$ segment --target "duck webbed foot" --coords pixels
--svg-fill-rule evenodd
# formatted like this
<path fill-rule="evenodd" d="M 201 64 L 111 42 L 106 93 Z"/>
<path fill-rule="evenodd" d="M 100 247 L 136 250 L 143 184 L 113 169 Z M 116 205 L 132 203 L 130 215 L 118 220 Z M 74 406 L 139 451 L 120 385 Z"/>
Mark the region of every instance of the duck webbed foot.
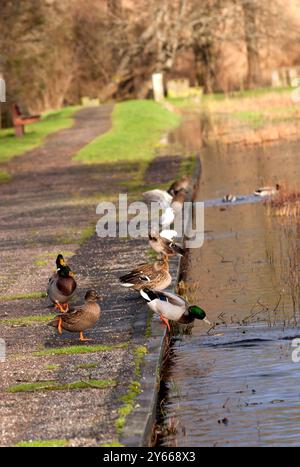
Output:
<path fill-rule="evenodd" d="M 62 305 L 62 303 L 61 305 L 58 301 L 56 302 L 55 303 L 55 308 L 59 310 L 62 313 L 68 312 L 69 311 L 69 307 L 68 303 Z"/>
<path fill-rule="evenodd" d="M 83 332 L 80 332 L 80 336 L 79 340 L 82 342 L 88 341 L 92 341 L 93 340 L 85 337 L 84 338 Z"/>
<path fill-rule="evenodd" d="M 58 327 L 57 325 L 58 332 L 61 336 L 62 332 L 62 318 L 58 318 Z"/>

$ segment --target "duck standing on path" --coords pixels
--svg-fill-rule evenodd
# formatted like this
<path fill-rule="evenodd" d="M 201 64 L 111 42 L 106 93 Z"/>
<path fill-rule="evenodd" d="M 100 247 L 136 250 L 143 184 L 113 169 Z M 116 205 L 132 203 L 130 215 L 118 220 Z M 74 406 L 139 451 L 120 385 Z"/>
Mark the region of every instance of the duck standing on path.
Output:
<path fill-rule="evenodd" d="M 68 311 L 69 307 L 68 303 L 73 296 L 75 292 L 77 286 L 76 282 L 74 278 L 74 274 L 69 267 L 65 262 L 63 255 L 59 254 L 57 257 L 56 262 L 57 269 L 53 276 L 49 280 L 47 294 L 54 305 L 58 309 L 62 312 Z"/>
<path fill-rule="evenodd" d="M 185 253 L 185 249 L 183 248 L 178 244 L 174 242 L 172 238 L 166 238 L 163 236 L 163 232 L 161 232 L 161 234 L 155 232 L 151 232 L 150 234 L 149 232 L 149 243 L 153 250 L 158 253 L 161 254 L 168 256 L 179 255 L 183 256 Z"/>
<path fill-rule="evenodd" d="M 141 264 L 140 266 L 129 273 L 119 278 L 121 285 L 125 287 L 140 291 L 142 289 L 147 287 L 147 289 L 160 291 L 165 289 L 172 283 L 172 278 L 169 272 L 169 268 L 167 256 L 166 255 L 163 259 L 150 264 L 151 263 Z"/>
<path fill-rule="evenodd" d="M 273 196 L 277 194 L 281 188 L 282 187 L 278 184 L 277 183 L 275 187 L 269 186 L 262 187 L 255 190 L 254 193 L 255 196 L 265 197 L 268 196 Z"/>
<path fill-rule="evenodd" d="M 187 324 L 191 323 L 196 319 L 202 320 L 208 324 L 211 324 L 207 318 L 204 310 L 197 305 L 190 306 L 187 301 L 178 295 L 168 292 L 159 292 L 150 290 L 146 288 L 141 291 L 142 296 L 147 302 L 147 304 L 151 310 L 159 315 L 161 320 L 164 322 L 170 332 L 169 320 L 182 324 Z"/>
<path fill-rule="evenodd" d="M 187 192 L 183 187 L 182 189 L 178 190 L 176 194 L 174 196 L 172 200 L 171 207 L 172 208 L 175 215 L 182 211 L 185 200 L 185 199 Z"/>
<path fill-rule="evenodd" d="M 84 304 L 80 306 L 75 308 L 74 310 L 59 314 L 53 320 L 48 323 L 49 326 L 52 326 L 58 329 L 58 333 L 62 335 L 62 329 L 71 332 L 76 332 L 80 333 L 80 341 L 86 341 L 91 340 L 83 337 L 83 331 L 90 329 L 94 327 L 100 316 L 101 312 L 101 308 L 97 302 L 100 298 L 95 290 L 88 290 L 85 296 L 85 300 Z"/>

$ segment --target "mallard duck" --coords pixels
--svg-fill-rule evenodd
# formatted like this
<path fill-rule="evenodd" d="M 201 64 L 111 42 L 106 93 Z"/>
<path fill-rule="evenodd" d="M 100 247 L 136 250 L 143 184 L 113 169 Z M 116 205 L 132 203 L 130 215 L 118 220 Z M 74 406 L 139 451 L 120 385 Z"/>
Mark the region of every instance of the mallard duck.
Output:
<path fill-rule="evenodd" d="M 236 196 L 235 196 L 231 194 L 228 194 L 224 196 L 222 200 L 225 203 L 232 203 L 236 202 L 237 199 Z"/>
<path fill-rule="evenodd" d="M 168 193 L 173 196 L 177 194 L 180 190 L 184 189 L 187 193 L 187 191 L 189 187 L 189 177 L 185 176 L 182 176 L 180 179 L 173 182 L 168 190 Z"/>
<path fill-rule="evenodd" d="M 73 296 L 75 292 L 77 286 L 76 282 L 74 278 L 74 274 L 66 263 L 62 255 L 58 254 L 56 261 L 56 265 L 57 269 L 53 276 L 49 280 L 47 292 L 49 298 L 54 304 L 56 308 L 62 312 L 66 312 L 69 308 L 68 303 Z"/>
<path fill-rule="evenodd" d="M 280 189 L 281 188 L 279 184 L 278 185 L 277 183 L 275 187 L 269 186 L 262 187 L 255 190 L 254 193 L 255 196 L 262 196 L 260 197 L 272 196 L 276 195 Z"/>
<path fill-rule="evenodd" d="M 62 335 L 62 329 L 71 332 L 78 332 L 80 335 L 80 341 L 84 341 L 91 340 L 83 337 L 83 331 L 93 328 L 100 317 L 101 309 L 97 302 L 100 298 L 95 290 L 89 290 L 85 295 L 85 300 L 84 304 L 80 306 L 75 308 L 74 310 L 62 313 L 56 316 L 53 320 L 48 323 L 49 326 L 52 326 L 58 329 L 58 333 Z"/>
<path fill-rule="evenodd" d="M 167 208 L 166 208 L 161 217 L 160 220 L 161 225 L 163 230 L 169 229 L 171 224 L 174 222 L 175 218 L 175 214 L 173 208 L 169 207 Z"/>
<path fill-rule="evenodd" d="M 158 189 L 155 189 L 142 193 L 142 195 L 144 199 L 147 203 L 158 203 L 161 208 L 165 209 L 169 208 L 173 198 L 167 191 L 162 190 Z"/>
<path fill-rule="evenodd" d="M 186 250 L 179 245 L 174 242 L 173 243 L 173 239 L 166 238 L 160 234 L 155 232 L 150 232 L 149 235 L 149 243 L 153 250 L 160 254 L 162 254 L 168 256 L 179 255 L 183 256 Z"/>
<path fill-rule="evenodd" d="M 174 196 L 172 200 L 171 207 L 172 208 L 175 215 L 180 212 L 181 212 L 182 209 L 185 201 L 186 193 L 187 193 L 185 189 L 183 188 L 179 190 L 178 190 L 176 194 Z"/>
<path fill-rule="evenodd" d="M 146 301 L 151 310 L 159 315 L 161 320 L 166 324 L 169 330 L 170 330 L 169 320 L 184 324 L 188 324 L 192 322 L 196 319 L 202 320 L 208 324 L 211 324 L 207 318 L 204 310 L 198 306 L 194 305 L 190 306 L 187 301 L 178 295 L 168 292 L 158 292 L 145 288 L 140 292 L 142 296 Z"/>
<path fill-rule="evenodd" d="M 125 287 L 131 288 L 136 290 L 140 290 L 146 287 L 151 290 L 156 290 L 160 291 L 165 289 L 171 284 L 172 278 L 169 272 L 169 267 L 166 255 L 163 259 L 150 264 L 151 263 L 141 264 L 140 266 L 129 273 L 119 278 L 121 285 Z"/>

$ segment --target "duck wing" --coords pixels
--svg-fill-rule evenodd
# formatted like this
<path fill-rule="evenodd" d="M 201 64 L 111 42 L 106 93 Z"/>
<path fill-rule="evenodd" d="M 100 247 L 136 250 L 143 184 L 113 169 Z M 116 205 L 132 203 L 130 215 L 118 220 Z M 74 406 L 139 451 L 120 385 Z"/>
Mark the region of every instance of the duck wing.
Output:
<path fill-rule="evenodd" d="M 146 192 L 145 191 L 142 195 L 146 202 L 149 203 L 154 202 L 159 204 L 162 209 L 165 209 L 169 207 L 173 199 L 171 195 L 165 191 L 157 189 L 153 190 L 150 190 Z"/>
<path fill-rule="evenodd" d="M 157 299 L 163 302 L 166 302 L 171 304 L 175 306 L 183 307 L 187 308 L 189 306 L 188 302 L 178 295 L 170 292 L 166 292 L 164 291 L 162 292 L 150 290 L 146 288 L 142 290 L 141 289 L 140 293 L 144 299 L 148 301 L 149 302 L 153 301 Z"/>

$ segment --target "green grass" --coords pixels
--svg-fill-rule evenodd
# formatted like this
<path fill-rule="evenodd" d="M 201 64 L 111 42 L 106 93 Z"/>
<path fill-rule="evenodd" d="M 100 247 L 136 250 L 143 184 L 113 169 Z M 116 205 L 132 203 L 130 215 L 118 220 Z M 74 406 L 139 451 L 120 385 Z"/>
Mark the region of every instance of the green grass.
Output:
<path fill-rule="evenodd" d="M 25 135 L 19 139 L 14 136 L 14 130 L 10 129 L 0 130 L 0 144 L 1 148 L 0 157 L 0 162 L 6 162 L 14 156 L 19 155 L 42 144 L 46 136 L 50 134 L 65 128 L 71 127 L 73 123 L 72 115 L 81 107 L 77 107 L 66 107 L 57 111 L 53 111 L 43 114 L 41 121 L 27 126 L 25 128 Z"/>
<path fill-rule="evenodd" d="M 140 382 L 136 380 L 132 380 L 129 385 L 126 394 L 119 399 L 124 403 L 118 410 L 118 417 L 115 422 L 115 425 L 117 433 L 120 434 L 124 427 L 126 421 L 126 417 L 133 411 L 135 405 L 135 401 L 136 397 L 140 394 L 141 390 L 141 386 Z M 134 376 L 140 379 L 141 375 L 141 366 L 143 362 L 144 358 L 147 353 L 147 349 L 144 345 L 140 345 L 134 349 L 133 355 L 134 357 Z"/>
<path fill-rule="evenodd" d="M 84 364 L 79 364 L 74 367 L 77 369 L 91 369 L 99 367 L 97 363 L 82 363 Z"/>
<path fill-rule="evenodd" d="M 54 348 L 45 349 L 43 350 L 34 352 L 33 355 L 38 357 L 42 357 L 52 355 L 68 355 L 81 354 L 106 351 L 111 351 L 117 349 L 123 349 L 128 347 L 128 343 L 119 343 L 121 344 L 109 345 L 78 345 L 66 347 Z"/>
<path fill-rule="evenodd" d="M 47 371 L 56 370 L 58 369 L 60 365 L 56 364 L 47 364 L 46 366 L 45 364 L 44 370 Z"/>
<path fill-rule="evenodd" d="M 32 292 L 30 293 L 18 294 L 12 295 L 8 295 L 0 296 L 0 301 L 11 301 L 18 300 L 33 299 L 37 299 L 44 298 L 47 296 L 46 292 Z"/>
<path fill-rule="evenodd" d="M 47 258 L 56 259 L 58 255 L 58 253 L 60 253 L 66 258 L 71 258 L 76 253 L 68 251 L 50 252 L 45 251 L 45 252 L 40 254 L 39 257 L 43 258 Z"/>
<path fill-rule="evenodd" d="M 201 103 L 197 103 L 190 97 L 180 98 L 182 97 L 174 98 L 167 98 L 167 101 L 174 105 L 175 107 L 183 109 L 191 109 L 198 108 L 203 105 L 215 102 L 221 102 L 227 99 L 244 98 L 254 98 L 266 95 L 271 93 L 282 94 L 289 93 L 293 90 L 290 88 L 275 88 L 267 87 L 265 88 L 259 88 L 233 92 L 227 93 L 221 93 L 206 94 L 202 96 Z"/>
<path fill-rule="evenodd" d="M 180 117 L 164 108 L 159 104 L 150 100 L 133 100 L 116 104 L 112 116 L 112 129 L 107 133 L 97 138 L 85 147 L 76 155 L 76 159 L 88 163 L 96 163 L 120 161 L 133 161 L 150 160 L 153 156 L 155 151 L 155 147 L 162 133 L 171 129 L 178 125 L 180 121 Z"/>
<path fill-rule="evenodd" d="M 237 119 L 248 124 L 250 126 L 255 129 L 263 127 L 266 123 L 266 118 L 263 113 L 264 112 L 258 111 L 240 111 L 238 112 L 232 112 L 232 117 Z"/>
<path fill-rule="evenodd" d="M 29 326 L 33 324 L 44 323 L 48 322 L 49 321 L 54 318 L 55 314 L 47 314 L 43 315 L 34 315 L 21 317 L 6 319 L 2 319 L 0 322 L 1 325 L 10 325 L 25 326 Z"/>
<path fill-rule="evenodd" d="M 10 181 L 11 181 L 12 177 L 8 172 L 4 171 L 0 171 L 0 183 L 6 183 Z"/>
<path fill-rule="evenodd" d="M 115 425 L 117 433 L 120 434 L 123 429 L 125 424 L 126 418 L 133 410 L 136 397 L 140 394 L 141 390 L 141 384 L 137 381 L 131 381 L 128 387 L 127 393 L 120 398 L 123 404 L 118 410 L 118 417 L 115 422 Z"/>
<path fill-rule="evenodd" d="M 44 266 L 48 264 L 48 261 L 46 260 L 36 260 L 35 262 L 34 260 L 34 265 L 40 267 Z"/>
<path fill-rule="evenodd" d="M 100 447 L 124 447 L 123 443 L 122 445 L 118 440 L 112 440 L 112 441 L 101 444 Z"/>
<path fill-rule="evenodd" d="M 30 383 L 23 383 L 11 386 L 6 390 L 11 393 L 29 392 L 46 391 L 56 391 L 67 390 L 84 389 L 97 388 L 101 389 L 117 385 L 116 381 L 110 379 L 104 380 L 89 379 L 88 381 L 77 381 L 70 383 L 59 383 L 53 380 L 47 381 L 38 382 Z"/>
<path fill-rule="evenodd" d="M 53 439 L 51 440 L 41 440 L 23 441 L 16 444 L 15 447 L 65 447 L 69 446 L 69 440 L 63 439 Z"/>
<path fill-rule="evenodd" d="M 93 225 L 91 226 L 89 226 L 83 229 L 80 234 L 79 243 L 81 245 L 91 237 L 95 232 L 95 226 Z"/>

